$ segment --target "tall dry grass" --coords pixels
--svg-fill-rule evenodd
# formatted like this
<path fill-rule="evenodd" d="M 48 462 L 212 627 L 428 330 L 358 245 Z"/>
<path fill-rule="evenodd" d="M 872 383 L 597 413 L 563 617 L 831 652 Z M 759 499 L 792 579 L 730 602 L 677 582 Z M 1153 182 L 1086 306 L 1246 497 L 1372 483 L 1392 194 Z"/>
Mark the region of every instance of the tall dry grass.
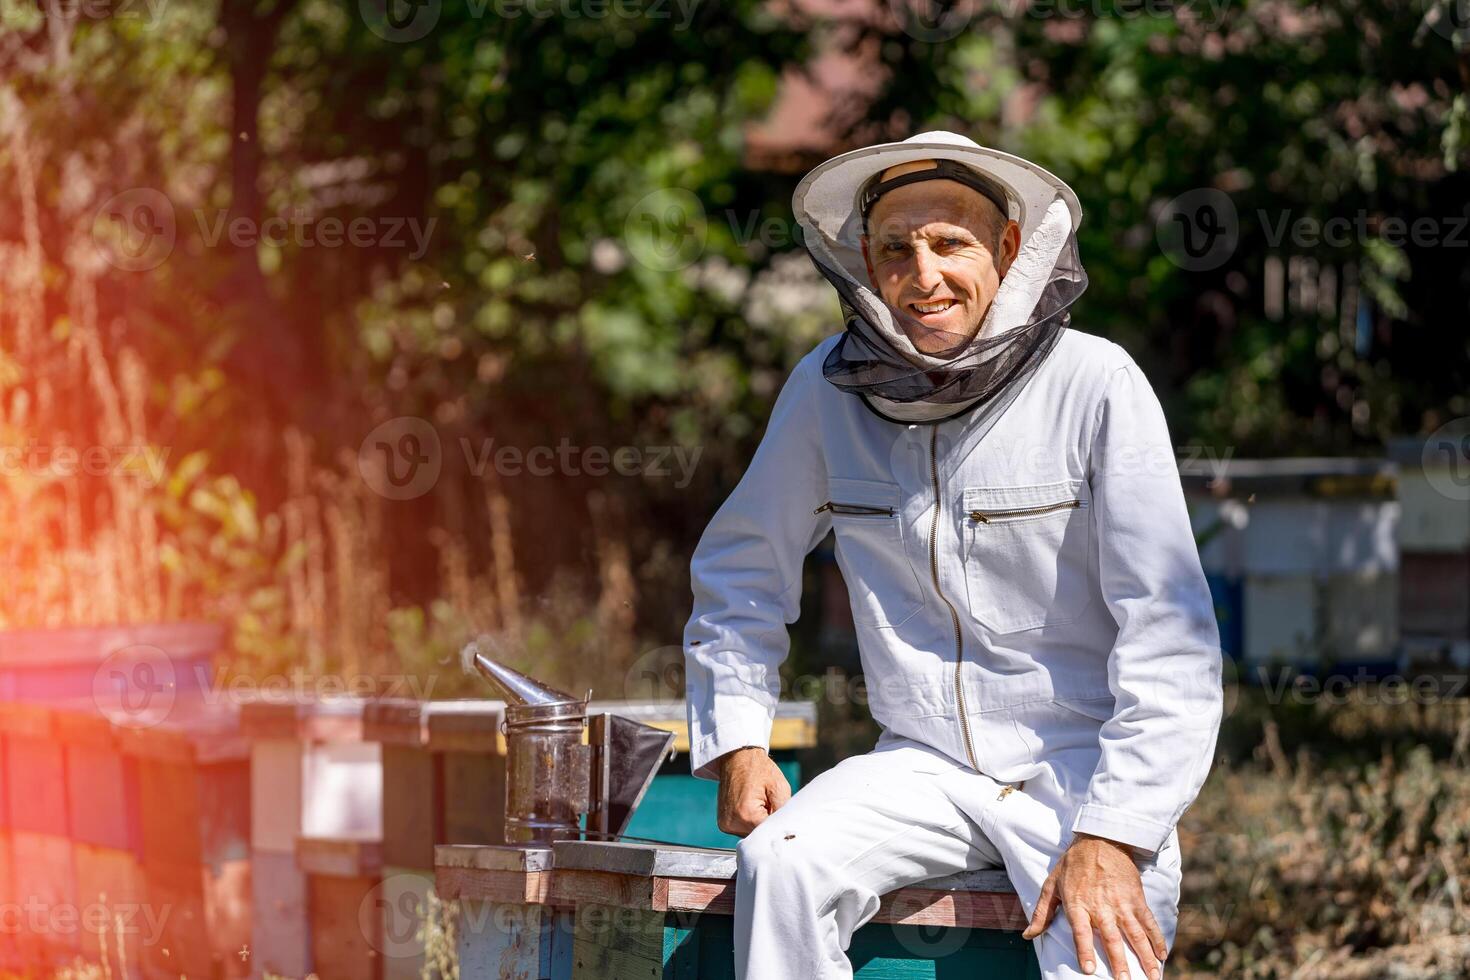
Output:
<path fill-rule="evenodd" d="M 405 602 L 393 589 L 393 504 L 374 494 L 356 468 L 356 446 L 317 445 L 304 432 L 264 433 L 247 417 L 233 424 L 265 444 L 265 458 L 285 481 L 285 499 L 266 511 L 248 484 L 223 471 L 178 405 L 207 399 L 229 382 L 216 367 L 201 363 L 194 378 L 150 363 L 163 345 L 149 311 L 188 299 L 170 294 L 191 271 L 126 272 L 109 265 L 94 238 L 94 219 L 111 195 L 147 180 L 129 152 L 94 153 L 110 133 L 88 137 L 41 124 L 66 105 L 63 69 L 74 54 L 77 14 L 47 0 L 48 16 L 34 37 L 46 40 L 17 54 L 0 34 L 2 53 L 27 62 L 36 99 L 24 100 L 9 81 L 0 82 L 0 454 L 0 569 L 0 629 L 208 619 L 231 626 L 234 668 L 246 672 L 300 668 L 314 674 L 434 676 L 446 684 L 434 693 L 454 693 L 453 654 L 469 635 L 497 633 L 526 667 L 556 674 L 573 661 L 594 673 L 577 683 L 617 684 L 614 664 L 633 650 L 634 573 L 615 520 L 594 520 L 595 555 L 582 578 L 562 578 L 530 595 L 517 553 L 515 508 L 492 474 L 476 486 L 442 480 L 427 510 L 450 516 L 443 526 L 421 529 L 435 556 L 437 582 L 414 591 L 439 598 Z M 52 461 L 60 447 L 110 452 L 113 463 L 97 473 L 62 472 Z M 588 512 L 607 516 L 614 504 L 594 494 L 584 503 Z M 152 475 L 133 455 L 145 452 L 161 467 Z M 180 209 L 205 201 L 176 200 Z"/>

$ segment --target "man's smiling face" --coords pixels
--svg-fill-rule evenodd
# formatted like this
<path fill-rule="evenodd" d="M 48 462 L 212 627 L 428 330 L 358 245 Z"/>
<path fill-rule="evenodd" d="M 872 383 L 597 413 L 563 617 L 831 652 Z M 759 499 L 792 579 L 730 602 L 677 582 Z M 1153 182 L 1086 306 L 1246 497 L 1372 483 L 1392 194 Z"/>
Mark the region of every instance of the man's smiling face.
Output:
<path fill-rule="evenodd" d="M 942 354 L 974 337 L 1006 273 L 1019 250 L 1019 227 L 978 191 L 951 180 L 938 179 L 905 185 L 883 195 L 871 210 L 862 247 L 870 279 L 886 303 L 906 314 L 898 320 L 916 348 L 926 354 Z M 889 168 L 881 174 L 884 180 L 935 166 L 934 161 L 917 161 Z"/>

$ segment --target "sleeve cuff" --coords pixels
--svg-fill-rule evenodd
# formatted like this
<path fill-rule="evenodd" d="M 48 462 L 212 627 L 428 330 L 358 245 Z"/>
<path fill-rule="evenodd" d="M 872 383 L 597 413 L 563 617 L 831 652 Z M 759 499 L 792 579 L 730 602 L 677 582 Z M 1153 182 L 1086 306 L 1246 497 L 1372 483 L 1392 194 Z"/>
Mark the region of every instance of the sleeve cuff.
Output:
<path fill-rule="evenodd" d="M 1157 853 L 1166 842 L 1174 827 L 1136 814 L 1114 808 L 1093 804 L 1084 804 L 1079 810 L 1071 828 L 1074 833 L 1083 833 L 1129 845 L 1151 855 Z"/>
<path fill-rule="evenodd" d="M 691 725 L 690 762 L 692 775 L 696 778 L 718 780 L 718 772 L 712 765 L 723 754 L 745 746 L 757 746 L 768 750 L 774 710 L 744 698 L 743 704 L 727 703 L 722 705 L 721 718 L 716 729 L 703 732 L 696 718 Z"/>

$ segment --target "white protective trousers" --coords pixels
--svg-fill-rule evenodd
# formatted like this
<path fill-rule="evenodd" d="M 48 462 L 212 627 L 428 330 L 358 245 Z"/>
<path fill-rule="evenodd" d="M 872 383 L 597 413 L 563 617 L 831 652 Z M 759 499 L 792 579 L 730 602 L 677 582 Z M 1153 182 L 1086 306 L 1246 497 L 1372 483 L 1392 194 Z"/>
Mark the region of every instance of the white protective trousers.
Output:
<path fill-rule="evenodd" d="M 845 952 L 855 931 L 877 913 L 881 896 L 898 888 L 966 870 L 1005 867 L 1028 917 L 1034 912 L 1043 882 L 1071 839 L 1066 823 L 1076 806 L 1047 770 L 1016 791 L 913 740 L 886 734 L 872 752 L 847 759 L 813 779 L 739 844 L 735 928 L 736 975 L 743 980 L 846 980 L 854 975 Z M 1173 832 L 1161 850 L 1138 863 L 1146 899 L 1171 949 L 1176 935 L 1181 855 Z M 1081 978 L 1072 931 L 1064 911 L 1058 910 L 1047 930 L 1033 942 L 1045 980 Z M 1107 955 L 1098 941 L 1095 977 L 1113 977 Z M 1140 980 L 1148 976 L 1128 948 L 1129 977 Z M 937 950 L 953 949 L 951 936 Z"/>

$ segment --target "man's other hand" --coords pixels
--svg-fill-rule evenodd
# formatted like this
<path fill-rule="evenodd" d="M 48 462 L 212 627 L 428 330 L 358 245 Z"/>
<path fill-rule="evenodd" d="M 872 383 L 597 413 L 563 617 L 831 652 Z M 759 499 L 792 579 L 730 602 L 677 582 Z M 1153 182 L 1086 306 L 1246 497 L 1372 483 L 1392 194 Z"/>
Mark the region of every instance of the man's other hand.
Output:
<path fill-rule="evenodd" d="M 717 821 L 720 831 L 734 835 L 744 837 L 791 798 L 791 790 L 787 779 L 765 750 L 757 747 L 747 747 L 732 751 L 721 757 Z"/>
<path fill-rule="evenodd" d="M 1162 933 L 1146 901 L 1138 869 L 1127 846 L 1101 838 L 1078 834 L 1044 883 L 1031 921 L 1022 938 L 1033 939 L 1044 932 L 1058 907 L 1064 909 L 1072 928 L 1080 969 L 1087 974 L 1095 973 L 1094 935 L 1100 938 L 1114 975 L 1121 980 L 1144 980 L 1129 977 L 1124 941 L 1131 947 L 1149 978 L 1159 978 L 1167 949 Z"/>

